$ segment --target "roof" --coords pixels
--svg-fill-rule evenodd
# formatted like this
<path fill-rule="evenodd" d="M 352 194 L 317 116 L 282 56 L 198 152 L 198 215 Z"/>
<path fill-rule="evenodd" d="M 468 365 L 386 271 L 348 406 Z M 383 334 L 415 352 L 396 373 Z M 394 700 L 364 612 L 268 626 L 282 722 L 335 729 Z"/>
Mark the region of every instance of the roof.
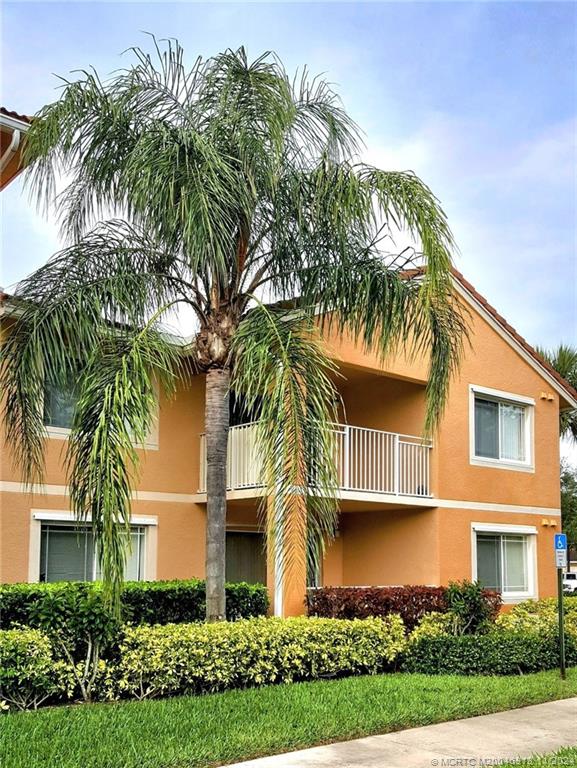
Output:
<path fill-rule="evenodd" d="M 488 301 L 483 295 L 479 293 L 469 281 L 456 269 L 452 267 L 452 272 L 455 279 L 465 290 L 490 316 L 530 357 L 556 381 L 569 396 L 573 400 L 577 401 L 577 390 L 552 367 L 550 363 L 541 356 L 506 320 Z"/>
<path fill-rule="evenodd" d="M 6 116 L 24 123 L 31 124 L 32 120 L 32 117 L 26 115 L 20 114 L 12 110 L 8 110 L 4 107 L 0 106 L 0 115 Z"/>
<path fill-rule="evenodd" d="M 488 301 L 483 295 L 479 293 L 469 281 L 457 270 L 453 267 L 451 271 L 456 282 L 461 286 L 472 299 L 478 303 L 512 341 L 519 345 L 533 363 L 552 378 L 568 397 L 570 404 L 577 402 L 577 390 L 565 379 L 524 339 Z M 423 272 L 422 268 L 413 270 L 407 270 L 407 277 L 412 278 L 417 277 Z M 0 289 L 0 307 L 9 301 L 11 297 Z M 278 302 L 277 305 L 285 304 L 290 307 L 291 301 L 286 302 Z"/>
<path fill-rule="evenodd" d="M 538 365 L 542 369 L 557 383 L 572 400 L 577 401 L 577 390 L 552 367 L 550 363 L 541 356 L 506 320 L 488 301 L 456 268 L 452 267 L 451 271 L 454 279 L 470 297 L 481 307 L 509 338 L 516 342 L 529 357 L 533 363 Z M 403 271 L 408 280 L 418 278 L 424 274 L 425 267 L 418 267 Z"/>

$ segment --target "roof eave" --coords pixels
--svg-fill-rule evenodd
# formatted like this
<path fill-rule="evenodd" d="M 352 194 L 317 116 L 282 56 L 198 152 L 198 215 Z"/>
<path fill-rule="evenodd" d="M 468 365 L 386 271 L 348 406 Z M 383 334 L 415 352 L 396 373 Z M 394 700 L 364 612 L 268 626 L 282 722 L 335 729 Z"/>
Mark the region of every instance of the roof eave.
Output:
<path fill-rule="evenodd" d="M 459 294 L 468 301 L 495 330 L 500 335 L 507 341 L 524 360 L 542 376 L 565 402 L 566 406 L 560 405 L 560 411 L 577 409 L 577 391 L 556 372 L 537 352 L 530 344 L 518 334 L 476 290 L 455 268 L 453 272 L 454 283 Z"/>

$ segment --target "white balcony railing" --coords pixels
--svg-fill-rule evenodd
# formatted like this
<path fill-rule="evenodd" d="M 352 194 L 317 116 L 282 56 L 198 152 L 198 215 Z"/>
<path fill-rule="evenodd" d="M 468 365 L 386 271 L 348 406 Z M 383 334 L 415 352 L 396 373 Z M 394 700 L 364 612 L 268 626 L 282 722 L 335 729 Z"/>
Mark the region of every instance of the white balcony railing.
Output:
<path fill-rule="evenodd" d="M 430 452 L 432 445 L 430 441 L 414 436 L 341 424 L 334 425 L 337 473 L 339 490 L 410 496 L 430 497 Z M 262 487 L 260 462 L 256 445 L 256 422 L 230 428 L 228 442 L 227 487 L 230 491 Z M 200 438 L 200 476 L 199 493 L 206 493 L 206 447 L 204 433 Z"/>

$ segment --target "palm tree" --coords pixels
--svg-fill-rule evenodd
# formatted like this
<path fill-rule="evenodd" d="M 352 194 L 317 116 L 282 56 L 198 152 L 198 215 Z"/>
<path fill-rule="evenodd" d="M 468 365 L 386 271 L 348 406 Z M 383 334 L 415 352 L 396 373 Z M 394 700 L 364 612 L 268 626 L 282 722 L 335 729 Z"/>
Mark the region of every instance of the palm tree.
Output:
<path fill-rule="evenodd" d="M 569 345 L 561 344 L 556 348 L 548 350 L 544 348 L 538 347 L 536 351 L 575 389 L 577 389 L 577 348 Z M 560 432 L 561 436 L 573 442 L 577 443 L 577 410 L 570 410 L 560 413 Z"/>
<path fill-rule="evenodd" d="M 426 428 L 432 430 L 444 406 L 449 378 L 458 363 L 465 325 L 454 298 L 450 276 L 453 241 L 445 215 L 428 187 L 411 172 L 386 172 L 359 162 L 359 131 L 326 81 L 303 74 L 291 82 L 277 57 L 267 53 L 250 63 L 242 47 L 186 67 L 179 43 L 154 40 L 154 56 L 132 48 L 133 64 L 104 81 L 92 70 L 64 83 L 60 99 L 39 111 L 26 138 L 27 184 L 41 206 L 51 205 L 59 177 L 70 182 L 56 202 L 67 247 L 16 287 L 16 321 L 5 348 L 1 385 L 5 389 L 7 433 L 27 481 L 42 477 L 44 428 L 39 407 L 47 379 L 62 387 L 74 380 L 78 398 L 66 456 L 71 505 L 80 519 L 91 519 L 108 597 L 117 606 L 130 513 L 130 492 L 138 472 L 138 444 L 148 432 L 155 405 L 155 380 L 170 393 L 188 366 L 206 374 L 207 531 L 206 536 L 207 620 L 225 618 L 224 588 L 227 437 L 230 393 L 260 415 L 259 440 L 271 513 L 266 515 L 268 539 L 279 568 L 303 568 L 306 557 L 314 565 L 336 526 L 335 471 L 328 425 L 335 417 L 334 366 L 324 352 L 321 336 L 329 328 L 351 333 L 358 342 L 384 356 L 401 343 L 410 353 L 430 355 Z M 182 304 L 192 308 L 198 328 L 188 347 L 163 331 L 167 316 Z M 385 253 L 385 240 L 397 226 L 410 231 L 423 254 Z"/>

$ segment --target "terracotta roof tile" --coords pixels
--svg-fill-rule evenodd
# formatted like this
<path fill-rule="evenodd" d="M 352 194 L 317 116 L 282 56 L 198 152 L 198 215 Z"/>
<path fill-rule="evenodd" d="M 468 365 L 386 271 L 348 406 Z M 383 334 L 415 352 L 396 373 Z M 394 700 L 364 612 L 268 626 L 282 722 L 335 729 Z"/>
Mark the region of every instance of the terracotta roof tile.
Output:
<path fill-rule="evenodd" d="M 512 326 L 504 319 L 482 294 L 481 295 L 467 279 L 456 269 L 452 268 L 453 276 L 474 299 L 485 308 L 488 313 L 492 316 L 501 327 L 508 332 L 533 359 L 555 379 L 558 383 L 573 399 L 577 400 L 577 390 L 572 387 Z M 406 270 L 406 276 L 409 278 L 417 277 L 424 272 L 422 269 Z M 0 288 L 0 304 L 5 303 L 12 297 L 4 292 Z"/>
<path fill-rule="evenodd" d="M 32 117 L 26 115 L 20 114 L 14 111 L 8 110 L 5 108 L 0 106 L 0 114 L 4 115 L 29 124 L 32 122 Z"/>
<path fill-rule="evenodd" d="M 455 278 L 472 296 L 475 300 L 481 304 L 486 310 L 522 347 L 536 362 L 550 374 L 571 397 L 577 400 L 577 391 L 516 331 L 497 311 L 474 287 L 459 271 L 453 268 L 452 271 Z"/>

